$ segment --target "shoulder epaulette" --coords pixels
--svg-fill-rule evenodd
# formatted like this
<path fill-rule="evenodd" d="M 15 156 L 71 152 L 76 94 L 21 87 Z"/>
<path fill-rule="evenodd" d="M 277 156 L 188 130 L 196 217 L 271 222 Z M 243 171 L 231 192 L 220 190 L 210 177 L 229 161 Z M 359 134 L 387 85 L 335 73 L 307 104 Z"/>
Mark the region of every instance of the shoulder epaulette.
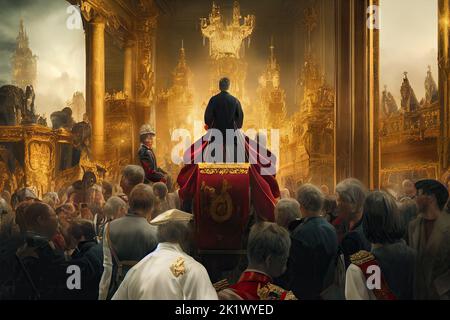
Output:
<path fill-rule="evenodd" d="M 352 263 L 359 266 L 365 263 L 375 260 L 375 258 L 373 254 L 367 251 L 363 250 L 360 251 L 350 256 L 350 259 L 351 263 Z"/>
<path fill-rule="evenodd" d="M 184 275 L 186 271 L 185 266 L 185 261 L 183 257 L 179 257 L 170 267 L 170 269 L 173 275 L 177 278 L 180 276 Z"/>
<path fill-rule="evenodd" d="M 298 300 L 297 298 L 292 291 L 288 291 L 286 294 L 285 298 L 283 299 L 286 300 Z"/>
<path fill-rule="evenodd" d="M 228 279 L 223 279 L 213 284 L 214 289 L 215 287 L 216 292 L 218 292 L 222 290 L 226 289 L 230 287 L 230 285 L 228 281 Z"/>
<path fill-rule="evenodd" d="M 257 293 L 261 300 L 297 300 L 293 293 L 271 283 L 267 283 L 266 285 L 262 286 L 258 285 Z"/>

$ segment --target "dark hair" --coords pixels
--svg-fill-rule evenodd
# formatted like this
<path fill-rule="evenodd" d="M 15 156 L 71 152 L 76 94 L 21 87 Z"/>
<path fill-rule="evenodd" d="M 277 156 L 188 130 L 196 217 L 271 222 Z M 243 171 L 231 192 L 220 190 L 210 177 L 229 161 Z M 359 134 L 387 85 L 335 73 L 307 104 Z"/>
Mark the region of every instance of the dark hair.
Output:
<path fill-rule="evenodd" d="M 88 188 L 92 187 L 97 181 L 96 177 L 94 173 L 90 171 L 88 171 L 84 173 L 82 180 L 82 186 L 87 189 Z"/>
<path fill-rule="evenodd" d="M 40 202 L 35 202 L 26 207 L 23 216 L 26 227 L 34 224 L 37 223 L 39 217 L 45 216 L 48 217 L 50 216 L 53 210 L 50 206 L 44 203 Z"/>
<path fill-rule="evenodd" d="M 154 205 L 155 198 L 152 187 L 148 185 L 144 184 L 139 184 L 134 187 L 130 194 L 129 201 L 129 207 L 132 212 L 140 212 L 144 213 L 152 209 Z"/>
<path fill-rule="evenodd" d="M 336 217 L 337 215 L 337 205 L 336 196 L 332 195 L 327 195 L 325 198 L 323 209 L 324 213 L 330 215 L 330 216 L 332 219 Z"/>
<path fill-rule="evenodd" d="M 84 236 L 87 241 L 96 239 L 96 234 L 95 229 L 93 224 L 90 220 L 82 219 L 78 219 L 73 222 L 72 222 L 68 228 L 67 233 L 74 238 L 74 239 L 79 240 Z"/>
<path fill-rule="evenodd" d="M 31 204 L 31 202 L 21 202 L 17 207 L 15 211 L 15 222 L 19 227 L 21 231 L 25 231 L 26 229 L 26 225 L 25 214 L 26 210 Z"/>
<path fill-rule="evenodd" d="M 403 238 L 405 231 L 405 227 L 403 222 L 395 199 L 390 195 L 384 192 L 377 191 L 369 194 L 366 199 L 364 205 L 362 226 L 364 234 L 368 240 L 372 243 L 386 244 L 387 243 L 394 243 Z"/>
<path fill-rule="evenodd" d="M 104 180 L 103 182 L 102 180 L 102 189 L 103 189 L 105 193 L 112 194 L 113 190 L 113 185 L 109 182 Z"/>
<path fill-rule="evenodd" d="M 182 244 L 186 241 L 190 234 L 191 225 L 189 222 L 177 221 L 169 221 L 169 222 L 159 225 L 157 231 L 157 236 L 158 242 L 166 242 Z"/>
<path fill-rule="evenodd" d="M 222 78 L 221 78 L 219 82 L 219 88 L 221 91 L 225 91 L 229 89 L 230 85 L 230 79 L 226 77 Z"/>
<path fill-rule="evenodd" d="M 156 182 L 158 183 L 153 184 L 153 191 L 156 197 L 162 199 L 166 197 L 168 192 L 167 186 L 165 183 L 161 182 Z"/>
<path fill-rule="evenodd" d="M 446 187 L 440 182 L 436 180 L 430 179 L 425 179 L 416 182 L 415 187 L 417 191 L 422 190 L 423 194 L 429 196 L 434 196 L 436 200 L 438 206 L 440 210 L 443 210 L 449 198 L 449 193 Z"/>

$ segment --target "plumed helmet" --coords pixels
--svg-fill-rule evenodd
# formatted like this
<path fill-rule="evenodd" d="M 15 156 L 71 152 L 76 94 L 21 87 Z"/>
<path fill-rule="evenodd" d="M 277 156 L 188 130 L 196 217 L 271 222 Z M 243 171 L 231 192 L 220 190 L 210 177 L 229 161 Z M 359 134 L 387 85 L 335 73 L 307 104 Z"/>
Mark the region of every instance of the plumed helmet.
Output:
<path fill-rule="evenodd" d="M 156 135 L 156 133 L 152 126 L 151 126 L 148 124 L 144 124 L 140 129 L 140 133 L 141 137 L 143 135 L 151 134 L 152 135 Z"/>

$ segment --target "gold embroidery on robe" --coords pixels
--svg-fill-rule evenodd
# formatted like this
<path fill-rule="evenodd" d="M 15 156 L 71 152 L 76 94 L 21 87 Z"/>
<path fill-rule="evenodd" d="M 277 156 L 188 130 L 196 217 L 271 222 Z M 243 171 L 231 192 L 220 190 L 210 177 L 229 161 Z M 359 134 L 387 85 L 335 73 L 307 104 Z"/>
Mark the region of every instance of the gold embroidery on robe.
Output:
<path fill-rule="evenodd" d="M 184 258 L 181 257 L 177 259 L 177 261 L 173 264 L 171 265 L 170 269 L 174 276 L 178 278 L 180 276 L 185 274 L 185 267 L 184 262 L 185 264 Z"/>
<path fill-rule="evenodd" d="M 376 260 L 372 253 L 362 250 L 350 256 L 351 263 L 355 264 L 355 265 L 359 266 L 370 261 Z"/>

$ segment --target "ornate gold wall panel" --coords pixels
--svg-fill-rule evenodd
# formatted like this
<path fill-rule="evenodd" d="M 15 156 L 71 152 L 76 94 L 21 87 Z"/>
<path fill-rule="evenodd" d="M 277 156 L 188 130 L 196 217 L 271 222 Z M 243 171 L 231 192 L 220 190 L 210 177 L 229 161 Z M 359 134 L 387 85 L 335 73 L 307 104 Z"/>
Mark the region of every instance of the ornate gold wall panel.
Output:
<path fill-rule="evenodd" d="M 0 185 L 5 187 L 6 179 L 11 179 L 10 188 L 14 191 L 18 188 L 27 186 L 35 188 L 39 196 L 50 191 L 55 191 L 57 187 L 66 184 L 71 183 L 79 177 L 79 172 L 73 168 L 69 172 L 59 171 L 58 160 L 58 144 L 64 144 L 71 143 L 71 134 L 63 129 L 57 130 L 51 130 L 50 128 L 39 126 L 16 126 L 12 127 L 0 126 L 0 142 L 5 150 L 6 143 L 15 143 L 22 151 L 17 154 L 12 154 L 16 163 L 16 167 L 14 172 L 9 172 L 5 166 L 5 159 L 0 160 L 0 164 L 1 178 Z M 23 159 L 16 158 L 21 156 L 18 154 L 23 154 Z"/>

